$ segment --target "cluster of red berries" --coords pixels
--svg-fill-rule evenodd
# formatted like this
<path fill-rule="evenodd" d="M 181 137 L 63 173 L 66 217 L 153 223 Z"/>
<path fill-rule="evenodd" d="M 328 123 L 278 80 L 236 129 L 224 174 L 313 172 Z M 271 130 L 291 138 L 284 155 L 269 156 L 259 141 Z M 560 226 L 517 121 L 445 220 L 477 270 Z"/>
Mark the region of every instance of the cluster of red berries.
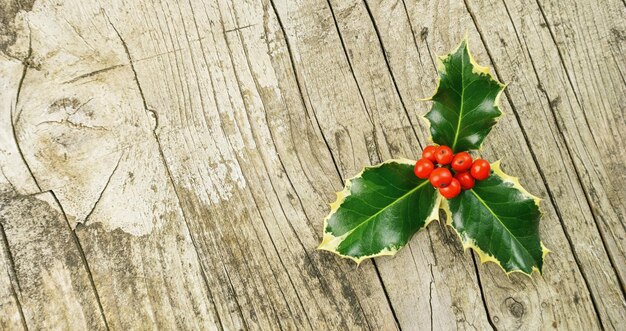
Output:
<path fill-rule="evenodd" d="M 422 158 L 416 162 L 414 169 L 415 175 L 422 179 L 429 179 L 430 183 L 447 199 L 451 199 L 457 196 L 462 190 L 470 190 L 474 185 L 476 180 L 484 180 L 490 176 L 490 165 L 485 159 L 478 159 L 474 161 L 469 153 L 465 152 L 453 153 L 452 149 L 447 146 L 427 146 L 422 153 Z"/>

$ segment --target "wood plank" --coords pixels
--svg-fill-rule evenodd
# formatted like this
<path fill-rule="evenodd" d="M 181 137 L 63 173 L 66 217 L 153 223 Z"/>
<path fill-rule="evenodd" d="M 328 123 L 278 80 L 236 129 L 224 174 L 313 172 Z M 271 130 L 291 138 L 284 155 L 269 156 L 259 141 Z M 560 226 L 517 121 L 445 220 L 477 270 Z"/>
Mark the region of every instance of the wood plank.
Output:
<path fill-rule="evenodd" d="M 18 330 L 27 328 L 20 300 L 19 291 L 13 260 L 6 237 L 6 233 L 1 223 L 0 224 L 0 271 L 0 301 L 0 329 L 7 330 Z M 14 192 L 4 176 L 0 176 L 0 209 L 7 205 L 9 198 L 13 196 Z"/>
<path fill-rule="evenodd" d="M 0 278 L 0 327 L 4 330 L 26 330 L 21 304 L 18 298 L 17 291 L 12 283 L 11 277 L 9 275 L 10 266 L 8 263 L 9 258 L 5 248 L 3 246 L 0 250 L 0 268 L 5 271 Z"/>
<path fill-rule="evenodd" d="M 8 249 L 12 257 L 18 282 L 19 296 L 27 326 L 36 329 L 69 329 L 74 328 L 100 330 L 106 329 L 106 322 L 103 316 L 97 293 L 94 288 L 90 278 L 89 270 L 76 246 L 77 242 L 62 211 L 52 193 L 48 192 L 35 195 L 7 197 L 8 192 L 3 192 L 2 202 L 0 209 L 0 219 L 8 244 Z"/>

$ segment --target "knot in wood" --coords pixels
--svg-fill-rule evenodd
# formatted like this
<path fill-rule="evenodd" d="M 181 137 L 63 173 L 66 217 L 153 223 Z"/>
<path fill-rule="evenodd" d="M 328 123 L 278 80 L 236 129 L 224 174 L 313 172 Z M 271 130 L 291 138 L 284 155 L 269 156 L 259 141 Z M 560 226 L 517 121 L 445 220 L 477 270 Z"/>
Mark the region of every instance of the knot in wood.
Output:
<path fill-rule="evenodd" d="M 505 304 L 507 307 L 512 316 L 519 319 L 520 318 L 524 315 L 525 311 L 524 305 L 520 302 L 511 297 L 507 297 L 509 298 L 505 299 Z"/>

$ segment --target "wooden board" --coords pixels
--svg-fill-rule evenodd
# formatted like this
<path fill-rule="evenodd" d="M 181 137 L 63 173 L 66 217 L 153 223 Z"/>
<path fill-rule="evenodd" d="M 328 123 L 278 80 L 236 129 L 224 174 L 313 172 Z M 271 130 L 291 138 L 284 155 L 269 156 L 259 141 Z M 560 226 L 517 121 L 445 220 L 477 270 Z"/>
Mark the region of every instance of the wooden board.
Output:
<path fill-rule="evenodd" d="M 319 1 L 315 0 L 207 1 L 0 1 L 0 268 L 0 325 L 3 329 L 50 328 L 130 329 L 322 329 L 419 330 L 430 329 L 619 330 L 626 321 L 625 281 L 626 274 L 625 175 L 619 170 L 626 160 L 624 135 L 626 102 L 626 7 L 620 1 L 524 1 L 515 3 L 472 1 Z M 505 170 L 519 177 L 527 188 L 542 199 L 541 237 L 553 253 L 548 255 L 543 275 L 506 277 L 494 264 L 481 265 L 471 252 L 463 251 L 454 234 L 442 224 L 432 224 L 393 258 L 378 258 L 356 267 L 349 261 L 315 250 L 321 238 L 322 220 L 343 181 L 365 166 L 393 157 L 416 158 L 428 141 L 428 129 L 421 117 L 430 105 L 417 100 L 431 94 L 436 84 L 435 57 L 452 49 L 466 33 L 478 61 L 489 66 L 499 79 L 509 84 L 502 101 L 504 114 L 481 154 L 490 159 L 502 159 Z"/>

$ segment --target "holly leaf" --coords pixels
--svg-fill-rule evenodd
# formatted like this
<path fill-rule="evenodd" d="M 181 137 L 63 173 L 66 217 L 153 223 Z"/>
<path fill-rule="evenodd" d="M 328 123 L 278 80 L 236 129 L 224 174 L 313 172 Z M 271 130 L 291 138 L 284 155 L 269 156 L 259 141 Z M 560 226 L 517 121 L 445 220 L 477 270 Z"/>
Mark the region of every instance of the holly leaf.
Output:
<path fill-rule="evenodd" d="M 488 179 L 476 182 L 475 186 L 470 190 L 462 191 L 460 195 L 454 198 L 443 202 L 444 208 L 448 214 L 448 224 L 454 228 L 462 241 L 464 248 L 473 248 L 478 254 L 482 262 L 496 262 L 506 273 L 521 272 L 529 275 L 534 271 L 541 272 L 544 256 L 549 252 L 540 241 L 538 230 L 541 213 L 539 209 L 540 199 L 527 192 L 519 183 L 517 178 L 506 175 L 501 169 L 499 161 L 492 164 L 492 174 Z"/>
<path fill-rule="evenodd" d="M 440 202 L 440 195 L 427 180 L 417 178 L 413 172 L 415 161 L 403 160 L 390 160 L 372 167 L 366 167 L 361 173 L 347 181 L 343 190 L 337 193 L 337 199 L 331 206 L 331 211 L 324 221 L 324 233 L 322 243 L 318 248 L 332 252 L 359 263 L 368 258 L 385 255 L 393 255 L 410 240 L 415 233 L 433 220 L 438 219 L 438 210 Z"/>
<path fill-rule="evenodd" d="M 479 149 L 483 141 L 501 114 L 498 104 L 499 97 L 505 86 L 494 78 L 489 72 L 489 68 L 480 66 L 474 60 L 468 49 L 467 39 L 464 39 L 456 49 L 446 56 L 438 57 L 437 69 L 439 74 L 439 80 L 436 92 L 429 100 L 433 101 L 432 109 L 425 115 L 430 124 L 430 130 L 433 141 L 438 144 L 448 146 L 455 152 L 464 151 L 472 149 Z"/>

